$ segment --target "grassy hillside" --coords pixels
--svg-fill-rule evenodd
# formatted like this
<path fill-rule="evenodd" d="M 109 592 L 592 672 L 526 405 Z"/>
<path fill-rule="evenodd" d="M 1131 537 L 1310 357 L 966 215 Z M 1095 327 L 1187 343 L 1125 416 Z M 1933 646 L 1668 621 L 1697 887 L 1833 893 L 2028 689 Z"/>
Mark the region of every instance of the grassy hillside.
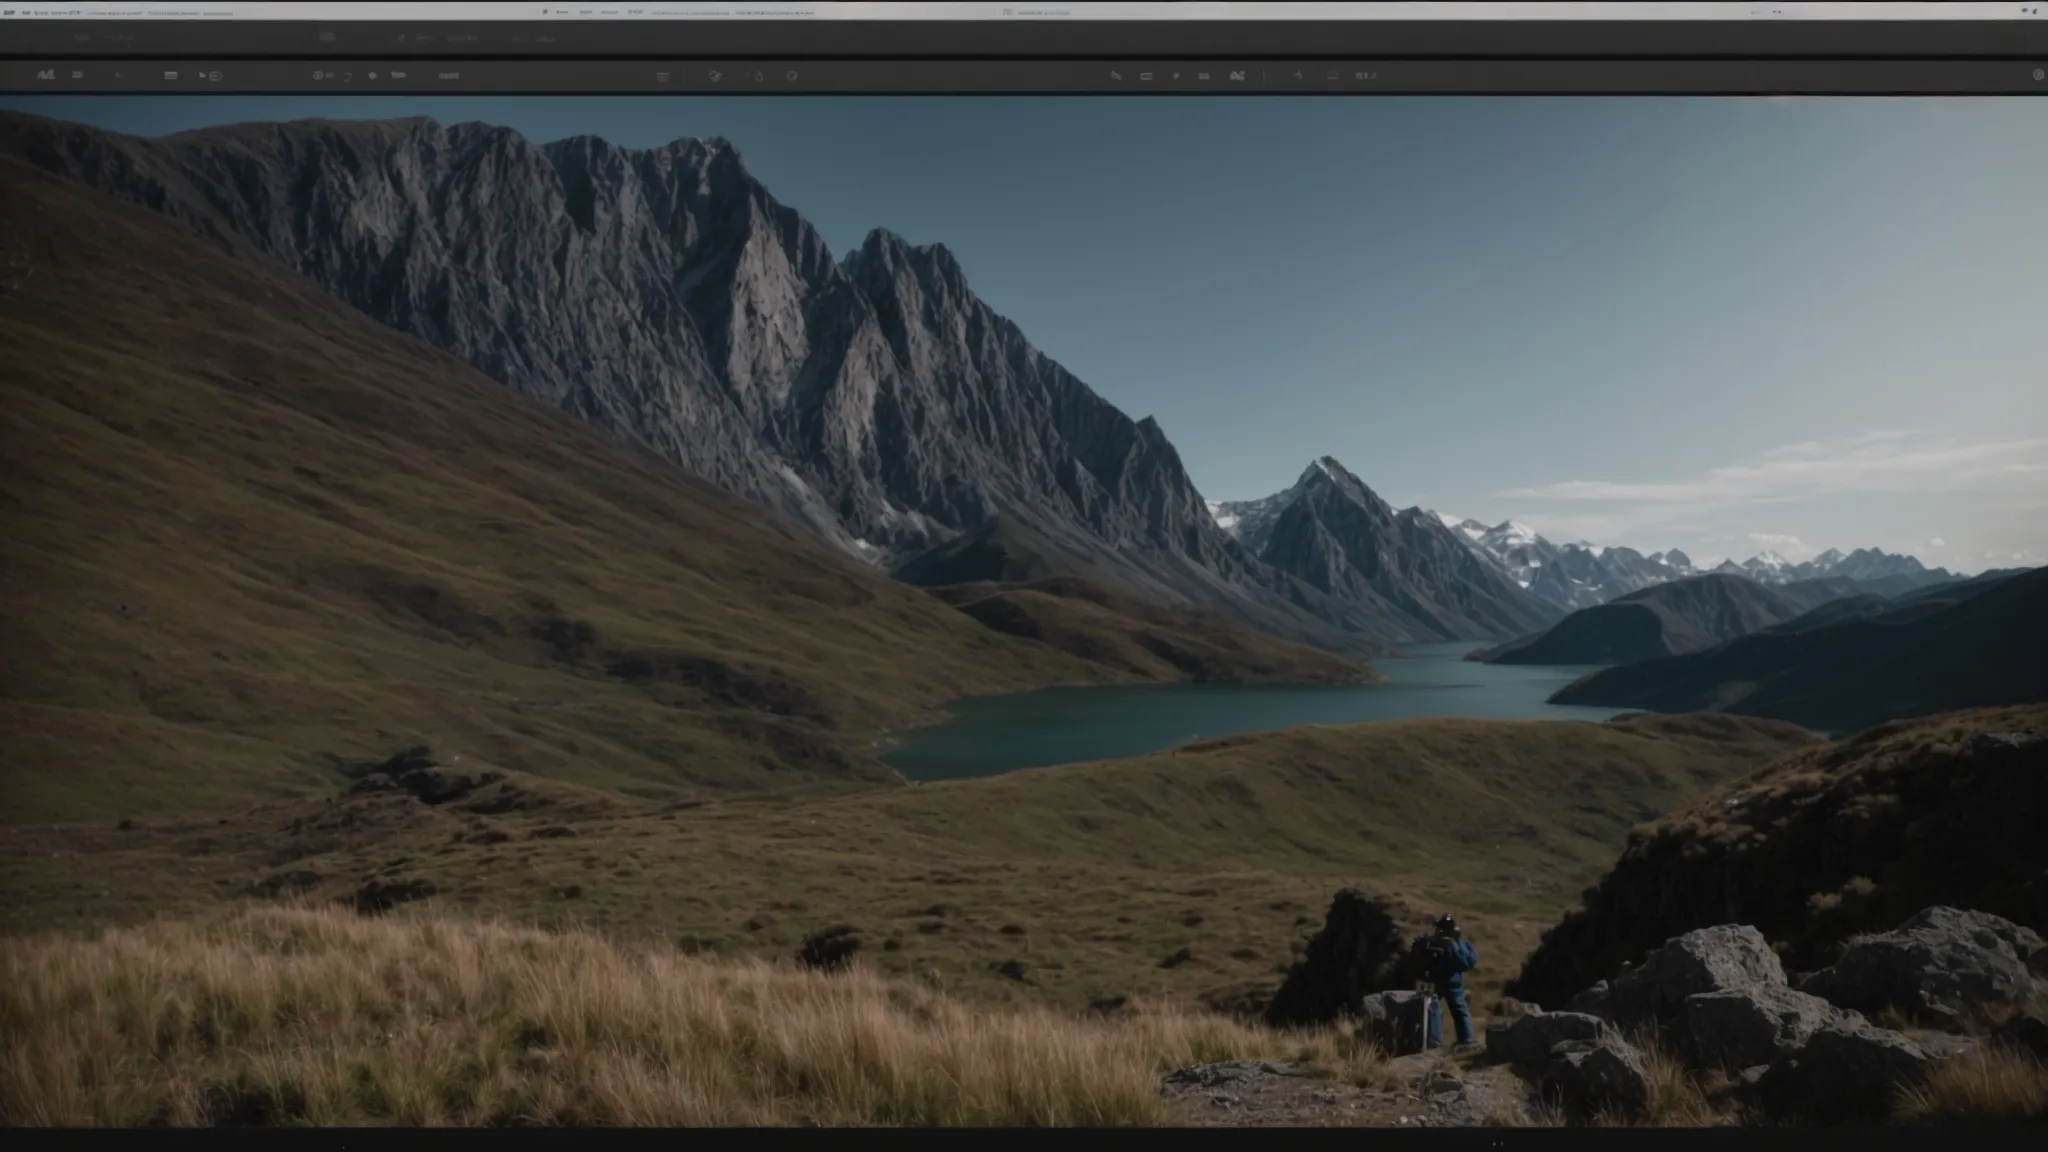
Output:
<path fill-rule="evenodd" d="M 1813 739 L 1791 726 L 1713 717 L 1634 719 L 1613 723 L 1422 721 L 1234 737 L 1135 760 L 1020 772 L 1009 776 L 780 801 L 737 798 L 696 805 L 654 804 L 517 774 L 459 801 L 431 806 L 389 791 L 277 804 L 203 818 L 0 829 L 0 928 L 11 934 L 208 913 L 243 901 L 299 894 L 345 900 L 369 882 L 432 886 L 400 914 L 482 913 L 556 927 L 583 925 L 728 956 L 789 957 L 808 934 L 842 923 L 858 929 L 877 968 L 990 1000 L 1081 1005 L 1112 996 L 1205 996 L 1218 1003 L 1270 990 L 1337 888 L 1356 884 L 1406 902 L 1416 919 L 1455 909 L 1485 950 L 1476 985 L 1493 989 L 1623 847 L 1629 828 Z"/>
<path fill-rule="evenodd" d="M 1955 714 L 1876 728 L 1842 742 L 1816 747 L 1729 782 L 1636 834 L 1586 902 L 1549 932 L 1516 981 L 1516 995 L 1553 1006 L 1675 934 L 1732 921 L 1753 925 L 1787 948 L 1787 966 L 1808 971 L 1830 962 L 1829 949 L 1856 932 L 1887 929 L 1930 904 L 1945 903 L 1989 912 L 2048 931 L 2048 842 L 2040 834 L 2041 813 L 2048 810 L 2048 705 Z"/>
<path fill-rule="evenodd" d="M 671 948 L 622 947 L 585 933 L 552 934 L 456 921 L 373 921 L 336 911 L 266 909 L 203 925 L 158 924 L 89 941 L 13 941 L 0 946 L 0 1021 L 11 1041 L 0 1075 L 0 1122 L 9 1125 L 694 1125 L 1121 1126 L 1167 1122 L 1157 1078 L 1172 1068 L 1227 1056 L 1320 1059 L 1326 1071 L 1352 1073 L 1371 1060 L 1330 1037 L 1264 1035 L 1211 1016 L 1159 1011 L 1112 1023 L 1032 1010 L 989 1012 L 868 973 L 824 976 L 681 957 Z"/>
<path fill-rule="evenodd" d="M 0 576 L 8 644 L 0 678 L 0 821 L 37 821 L 167 813 L 330 793 L 346 765 L 418 741 L 455 746 L 507 768 L 649 796 L 894 780 L 869 753 L 875 736 L 959 695 L 1182 675 L 1167 662 L 1106 666 L 1001 633 L 805 540 L 764 512 L 498 385 L 422 343 L 377 325 L 266 258 L 192 237 L 176 223 L 11 163 L 0 168 L 0 206 L 28 272 L 0 315 L 0 491 L 4 491 L 9 561 Z"/>
<path fill-rule="evenodd" d="M 1915 598 L 1887 613 L 1794 631 L 1776 630 L 1738 639 L 1707 651 L 1603 670 L 1567 686 L 1552 697 L 1554 703 L 1596 705 L 1674 713 L 1713 710 L 1787 720 L 1825 731 L 1854 731 L 1889 721 L 1965 709 L 2048 701 L 2048 662 L 2042 656 L 2048 636 L 2048 568 L 1985 584 L 1960 585 Z"/>
<path fill-rule="evenodd" d="M 1106 583 L 1068 577 L 1021 584 L 976 583 L 932 589 L 931 593 L 995 631 L 1033 641 L 1145 679 L 1224 683 L 1336 684 L 1375 682 L 1385 677 L 1354 661 L 1263 633 L 1217 613 L 1158 606 Z"/>

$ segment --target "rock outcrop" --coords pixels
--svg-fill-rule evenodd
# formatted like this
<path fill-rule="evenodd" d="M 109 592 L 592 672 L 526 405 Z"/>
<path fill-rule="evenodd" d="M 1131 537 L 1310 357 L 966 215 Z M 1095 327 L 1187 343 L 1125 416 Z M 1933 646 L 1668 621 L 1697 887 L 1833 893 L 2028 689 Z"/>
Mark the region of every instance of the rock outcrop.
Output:
<path fill-rule="evenodd" d="M 1335 895 L 1321 930 L 1309 940 L 1301 960 L 1293 965 L 1267 1007 L 1267 1023 L 1282 1027 L 1329 1023 L 1345 1016 L 1360 1017 L 1366 995 L 1399 986 L 1407 972 L 1406 940 L 1390 905 L 1357 889 L 1344 889 Z"/>
<path fill-rule="evenodd" d="M 1560 1044 L 1546 1057 L 1539 1076 L 1544 1095 L 1558 1103 L 1574 1118 L 1638 1114 L 1648 1105 L 1651 1086 L 1647 1068 L 1641 1054 L 1625 1044 L 1612 1040 L 1605 1042 L 1578 1041 Z"/>
<path fill-rule="evenodd" d="M 1770 1115 L 1780 1118 L 1832 1124 L 1881 1121 L 1889 1117 L 1901 1090 L 1925 1076 L 1936 1058 L 1902 1034 L 1874 1026 L 1859 1016 L 1850 1016 L 1816 1032 L 1797 1053 L 1775 1062 L 1756 1084 L 1756 1095 Z"/>
<path fill-rule="evenodd" d="M 1820 998 L 1780 986 L 1761 984 L 1744 988 L 1691 995 L 1684 1000 L 1684 1016 L 1680 1032 L 1685 1058 L 1695 1068 L 1737 1071 L 1778 1062 L 1797 1055 L 1817 1032 L 1842 1020 L 1842 1012 Z"/>
<path fill-rule="evenodd" d="M 1396 990 L 1371 994 L 1362 998 L 1356 1014 L 1360 1022 L 1357 1033 L 1358 1039 L 1373 1045 L 1388 1057 L 1400 1057 L 1425 1051 L 1427 1041 L 1427 1006 L 1430 999 L 1415 991 Z"/>
<path fill-rule="evenodd" d="M 1924 909 L 1891 931 L 1852 939 L 1834 965 L 1806 977 L 1800 989 L 1840 1007 L 1873 1014 L 1892 1007 L 1925 1024 L 1958 1030 L 1967 1020 L 2008 1015 L 2027 1004 L 2037 985 L 2027 960 L 2043 946 L 2039 934 L 1991 914 L 1937 906 Z"/>
<path fill-rule="evenodd" d="M 1778 958 L 1760 932 L 1745 925 L 1723 925 L 1684 933 L 1649 953 L 1640 965 L 1630 967 L 1611 980 L 1601 1014 L 1628 1031 L 1647 1025 L 1682 1025 L 1688 1014 L 1688 998 L 1703 994 L 1745 991 L 1759 987 L 1785 988 L 1786 978 Z"/>
<path fill-rule="evenodd" d="M 1569 1043 L 1598 1043 L 1608 1039 L 1611 1031 L 1606 1022 L 1596 1015 L 1568 1011 L 1552 1013 L 1533 1011 L 1518 1017 L 1502 1031 L 1488 1033 L 1488 1052 L 1509 1064 L 1535 1065 L 1545 1060 L 1558 1045 Z"/>
<path fill-rule="evenodd" d="M 2048 706 L 2034 705 L 1901 722 L 1787 757 L 1633 834 L 1612 870 L 1584 898 L 1584 906 L 1550 929 L 1505 992 L 1524 1000 L 1559 1006 L 1673 936 L 1717 924 L 1751 924 L 1781 950 L 1781 959 L 1791 970 L 1809 972 L 1831 965 L 1851 936 L 1889 930 L 1920 909 L 1941 903 L 1987 912 L 2039 932 L 2048 926 L 2048 838 L 2039 834 L 2039 815 L 2048 805 Z"/>

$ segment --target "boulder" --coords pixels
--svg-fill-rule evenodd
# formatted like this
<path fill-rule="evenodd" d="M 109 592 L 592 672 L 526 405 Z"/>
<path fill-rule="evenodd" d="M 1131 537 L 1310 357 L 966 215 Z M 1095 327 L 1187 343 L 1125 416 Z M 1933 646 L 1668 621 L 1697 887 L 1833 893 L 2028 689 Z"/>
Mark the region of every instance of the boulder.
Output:
<path fill-rule="evenodd" d="M 1994 1032 L 1992 1038 L 1995 1043 L 2024 1052 L 2028 1052 L 2044 1062 L 2048 1062 L 2048 1022 L 2030 1016 L 2015 1016 L 2000 1025 Z"/>
<path fill-rule="evenodd" d="M 1611 987 L 1609 981 L 1603 980 L 1573 996 L 1564 1006 L 1567 1011 L 1607 1017 Z"/>
<path fill-rule="evenodd" d="M 1327 913 L 1323 928 L 1308 942 L 1301 961 L 1294 965 L 1266 1007 L 1266 1022 L 1277 1027 L 1325 1024 L 1347 1015 L 1361 1015 L 1361 1001 L 1366 995 L 1397 986 L 1406 954 L 1406 940 L 1388 905 L 1354 888 L 1338 891 Z"/>
<path fill-rule="evenodd" d="M 1359 1039 L 1375 1045 L 1388 1056 L 1396 1057 L 1423 1052 L 1426 1040 L 1426 1006 L 1428 998 L 1414 991 L 1389 991 L 1361 997 L 1358 1014 L 1361 1021 L 1357 1034 Z"/>
<path fill-rule="evenodd" d="M 1874 1026 L 1860 1016 L 1849 1015 L 1817 1031 L 1796 1055 L 1776 1061 L 1756 1085 L 1759 1099 L 1768 1114 L 1779 1119 L 1794 1119 L 1826 1124 L 1880 1122 L 1888 1118 L 1901 1089 L 1921 1079 L 1935 1058 L 1903 1034 Z"/>
<path fill-rule="evenodd" d="M 1746 925 L 1722 925 L 1684 933 L 1649 953 L 1639 965 L 1622 971 L 1611 981 L 1602 1015 L 1626 1029 L 1642 1025 L 1682 1023 L 1686 998 L 1705 993 L 1787 985 L 1782 965 L 1760 932 Z"/>
<path fill-rule="evenodd" d="M 1817 1031 L 1841 1019 L 1842 1011 L 1817 997 L 1776 985 L 1759 985 L 1748 988 L 1695 994 L 1685 999 L 1681 1045 L 1688 1062 L 1700 1069 L 1744 1069 L 1772 1063 L 1796 1055 Z"/>
<path fill-rule="evenodd" d="M 421 879 L 395 880 L 389 881 L 370 879 L 343 901 L 352 905 L 359 914 L 373 916 L 387 912 L 402 904 L 429 898 L 437 893 L 437 887 L 432 881 Z"/>
<path fill-rule="evenodd" d="M 799 965 L 816 971 L 837 972 L 846 970 L 864 945 L 859 929 L 851 925 L 842 924 L 829 927 L 806 938 L 795 957 Z"/>
<path fill-rule="evenodd" d="M 1607 1036 L 1608 1030 L 1604 1021 L 1593 1015 L 1573 1012 L 1537 1013 L 1524 1014 L 1499 1033 L 1488 1032 L 1489 1052 L 1508 1063 L 1524 1065 L 1541 1063 L 1560 1044 L 1570 1042 L 1598 1042 Z"/>
<path fill-rule="evenodd" d="M 1576 1041 L 1560 1044 L 1548 1054 L 1542 1066 L 1540 1082 L 1544 1096 L 1559 1103 L 1574 1118 L 1638 1114 L 1646 1107 L 1650 1094 L 1650 1081 L 1644 1061 L 1633 1049 L 1612 1039 L 1602 1043 Z"/>
<path fill-rule="evenodd" d="M 1839 1007 L 1870 1014 L 1894 1007 L 1923 1025 L 1959 1031 L 1970 1017 L 2009 1012 L 2026 1004 L 2037 983 L 2028 963 L 2032 954 L 2043 946 L 2040 937 L 2030 930 L 1993 915 L 1938 906 L 1923 910 L 1892 931 L 1853 939 L 1833 966 L 1815 973 L 1801 984 L 1801 990 L 1820 997 Z"/>

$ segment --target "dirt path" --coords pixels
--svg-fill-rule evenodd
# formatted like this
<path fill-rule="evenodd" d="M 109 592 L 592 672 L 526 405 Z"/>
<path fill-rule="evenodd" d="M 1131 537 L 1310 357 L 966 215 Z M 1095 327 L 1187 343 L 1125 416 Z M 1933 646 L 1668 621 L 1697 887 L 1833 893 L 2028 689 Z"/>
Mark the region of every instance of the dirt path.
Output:
<path fill-rule="evenodd" d="M 1207 1127 L 1300 1127 L 1304 1126 L 1437 1127 L 1522 1126 L 1533 1122 L 1535 1102 L 1531 1089 L 1505 1066 L 1487 1062 L 1483 1054 L 1433 1053 L 1391 1060 L 1371 1085 L 1362 1086 L 1318 1076 L 1290 1064 L 1256 1061 L 1232 1061 L 1183 1069 L 1165 1078 L 1164 1094 L 1186 1124 Z"/>

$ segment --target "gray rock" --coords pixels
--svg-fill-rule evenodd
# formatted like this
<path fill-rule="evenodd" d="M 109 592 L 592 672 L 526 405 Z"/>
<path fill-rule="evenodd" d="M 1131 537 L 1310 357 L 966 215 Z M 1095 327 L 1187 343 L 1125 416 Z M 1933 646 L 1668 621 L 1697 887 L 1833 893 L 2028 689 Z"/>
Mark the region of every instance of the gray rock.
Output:
<path fill-rule="evenodd" d="M 1168 1074 L 1165 1079 L 1168 1083 L 1212 1088 L 1230 1085 L 1239 1085 L 1266 1079 L 1299 1076 L 1303 1074 L 1295 1066 L 1255 1060 L 1231 1060 L 1183 1068 Z"/>
<path fill-rule="evenodd" d="M 1357 1032 L 1358 1038 L 1375 1045 L 1388 1056 L 1404 1056 L 1424 1051 L 1426 1036 L 1426 997 L 1414 991 L 1391 991 L 1366 995 L 1361 1002 L 1361 1023 Z"/>
<path fill-rule="evenodd" d="M 1598 1042 L 1609 1034 L 1605 1022 L 1595 1015 L 1573 1012 L 1524 1014 L 1498 1034 L 1489 1032 L 1489 1051 L 1510 1064 L 1534 1064 L 1545 1060 L 1557 1045 L 1568 1042 Z"/>
<path fill-rule="evenodd" d="M 1816 1032 L 1841 1018 L 1841 1011 L 1820 998 L 1775 985 L 1758 985 L 1747 988 L 1697 994 L 1687 997 L 1680 1041 L 1688 1061 L 1698 1068 L 1740 1069 L 1769 1064 L 1796 1054 Z"/>
<path fill-rule="evenodd" d="M 1786 983 L 1782 965 L 1760 932 L 1746 925 L 1723 925 L 1684 933 L 1649 953 L 1640 964 L 1615 976 L 1607 994 L 1604 1015 L 1625 1029 L 1648 1024 L 1682 1024 L 1686 999 L 1693 995 L 1766 986 L 1784 987 Z"/>
<path fill-rule="evenodd" d="M 1562 1043 L 1548 1055 L 1541 1069 L 1540 1083 L 1545 1096 L 1561 1104 L 1568 1114 L 1579 1117 L 1602 1115 L 1633 1115 L 1644 1109 L 1650 1096 L 1650 1082 L 1642 1056 L 1627 1046 L 1612 1040 L 1599 1044 L 1583 1041 Z"/>
<path fill-rule="evenodd" d="M 1888 1118 L 1902 1089 L 1922 1078 L 1935 1058 L 1905 1035 L 1874 1026 L 1860 1016 L 1849 1016 L 1816 1032 L 1797 1055 L 1775 1062 L 1757 1085 L 1758 1097 L 1769 1114 L 1780 1119 L 1795 1119 L 1823 1123 L 1874 1122 Z"/>
<path fill-rule="evenodd" d="M 1989 914 L 1938 906 L 1923 910 L 1892 931 L 1852 940 L 1832 967 L 1816 972 L 1800 988 L 1840 1007 L 1871 1014 L 1893 1006 L 1927 1026 L 1960 1029 L 1969 1016 L 2018 1008 L 2027 1002 L 2037 984 L 2028 959 L 2043 943 L 2033 931 Z"/>
<path fill-rule="evenodd" d="M 1602 980 L 1574 995 L 1565 1005 L 1566 1011 L 1588 1014 L 1605 1018 L 1608 1014 L 1611 986 L 1609 981 Z"/>

